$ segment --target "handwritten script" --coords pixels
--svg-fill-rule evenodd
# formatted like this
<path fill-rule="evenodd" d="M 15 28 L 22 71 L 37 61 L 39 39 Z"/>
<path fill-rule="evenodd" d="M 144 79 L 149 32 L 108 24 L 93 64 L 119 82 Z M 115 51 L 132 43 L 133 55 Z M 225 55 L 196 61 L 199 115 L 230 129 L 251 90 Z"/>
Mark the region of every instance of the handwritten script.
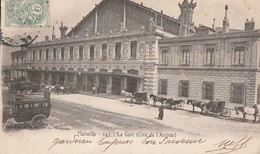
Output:
<path fill-rule="evenodd" d="M 212 153 L 212 152 L 220 154 L 225 154 L 234 152 L 238 150 L 243 149 L 247 147 L 247 143 L 253 138 L 251 137 L 246 136 L 241 139 L 236 141 L 228 139 L 226 139 L 214 145 L 217 148 L 215 149 L 206 151 L 206 153 Z"/>

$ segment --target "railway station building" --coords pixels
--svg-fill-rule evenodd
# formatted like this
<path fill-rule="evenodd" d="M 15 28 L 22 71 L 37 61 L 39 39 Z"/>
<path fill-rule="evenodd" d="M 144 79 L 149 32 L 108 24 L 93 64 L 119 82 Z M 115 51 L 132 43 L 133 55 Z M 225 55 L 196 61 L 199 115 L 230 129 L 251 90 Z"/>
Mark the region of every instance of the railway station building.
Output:
<path fill-rule="evenodd" d="M 24 51 L 25 55 L 23 71 L 27 73 L 27 79 L 33 81 L 48 84 L 70 84 L 79 90 L 86 91 L 91 91 L 94 84 L 99 87 L 101 93 L 116 94 L 120 94 L 121 88 L 130 92 L 141 91 L 178 99 L 185 99 L 189 98 L 199 100 L 204 100 L 217 99 L 225 101 L 230 106 L 244 105 L 248 106 L 260 102 L 260 30 L 256 30 L 254 19 L 246 20 L 244 30 L 231 29 L 228 17 L 228 6 L 225 7 L 226 14 L 224 18 L 222 27 L 208 26 L 202 25 L 196 26 L 193 22 L 193 13 L 196 9 L 197 4 L 195 2 L 186 0 L 179 4 L 181 14 L 178 19 L 166 15 L 161 11 L 157 11 L 129 0 L 103 0 L 71 30 L 67 34 L 68 28 L 62 23 L 60 27 L 60 37 L 56 37 L 54 34 L 50 37 L 46 36 L 45 41 L 32 44 Z M 12 69 L 12 74 L 19 69 Z M 15 68 L 15 61 L 12 66 Z"/>

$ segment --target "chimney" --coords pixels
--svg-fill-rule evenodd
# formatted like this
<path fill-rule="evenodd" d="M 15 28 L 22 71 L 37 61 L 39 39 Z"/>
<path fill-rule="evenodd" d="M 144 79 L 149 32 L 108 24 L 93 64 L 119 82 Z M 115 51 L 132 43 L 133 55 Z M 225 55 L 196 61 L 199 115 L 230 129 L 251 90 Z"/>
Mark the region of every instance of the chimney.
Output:
<path fill-rule="evenodd" d="M 48 41 L 49 41 L 49 36 L 47 34 L 45 37 L 45 42 Z"/>
<path fill-rule="evenodd" d="M 255 28 L 255 22 L 253 18 L 251 19 L 253 20 L 249 21 L 248 18 L 245 23 L 245 30 L 254 30 Z"/>
<path fill-rule="evenodd" d="M 214 17 L 213 22 L 212 29 L 215 30 L 215 23 L 216 19 Z"/>
<path fill-rule="evenodd" d="M 67 26 L 63 26 L 63 22 L 61 22 L 61 27 L 59 28 L 61 33 L 61 38 L 65 38 L 66 36 L 66 32 L 68 29 L 68 27 Z"/>
<path fill-rule="evenodd" d="M 223 31 L 224 33 L 228 33 L 229 31 L 229 26 L 230 26 L 227 15 L 228 9 L 228 5 L 226 5 L 225 8 L 225 16 L 223 22 Z"/>
<path fill-rule="evenodd" d="M 54 29 L 55 29 L 53 25 L 53 31 L 52 36 L 52 40 L 55 40 L 56 36 L 55 37 Z"/>

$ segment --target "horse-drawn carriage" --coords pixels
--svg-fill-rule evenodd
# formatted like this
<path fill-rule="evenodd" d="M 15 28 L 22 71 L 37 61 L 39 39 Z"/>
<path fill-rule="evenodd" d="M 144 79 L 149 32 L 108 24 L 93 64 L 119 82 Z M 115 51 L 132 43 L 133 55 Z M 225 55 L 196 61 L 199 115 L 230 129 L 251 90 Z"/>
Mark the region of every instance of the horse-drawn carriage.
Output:
<path fill-rule="evenodd" d="M 25 81 L 14 81 L 10 83 L 8 88 L 10 93 L 16 93 L 18 91 L 22 93 L 25 92 L 28 88 L 28 86 Z"/>
<path fill-rule="evenodd" d="M 40 88 L 41 90 L 40 84 L 24 81 L 13 81 L 15 82 L 11 82 L 9 85 L 9 92 L 12 93 L 18 93 L 16 92 L 25 93 L 29 93 L 27 92 L 34 93 L 40 93 Z"/>
<path fill-rule="evenodd" d="M 211 101 L 205 105 L 202 111 L 202 113 L 206 113 L 207 114 L 212 113 L 218 115 L 216 116 L 226 117 L 230 117 L 231 115 L 231 110 L 227 108 L 225 108 L 225 101 Z"/>
<path fill-rule="evenodd" d="M 10 100 L 8 109 L 7 118 L 8 119 L 3 126 L 4 126 L 5 129 L 10 127 L 12 124 L 14 125 L 11 120 L 13 118 L 17 123 L 22 122 L 27 126 L 29 126 L 32 128 L 37 128 L 35 129 L 43 128 L 48 125 L 47 120 L 50 114 L 50 107 L 51 109 L 50 99 L 46 98 L 18 98 Z"/>
<path fill-rule="evenodd" d="M 225 108 L 225 101 L 220 101 L 216 100 L 212 101 L 214 100 L 208 102 L 195 100 L 188 99 L 187 102 L 188 106 L 190 104 L 190 102 L 193 107 L 193 112 L 195 111 L 195 107 L 197 107 L 201 109 L 201 113 L 204 114 L 216 114 L 218 116 L 226 117 L 230 117 L 231 115 L 231 110 L 227 108 Z"/>
<path fill-rule="evenodd" d="M 131 103 L 139 104 L 143 104 L 146 103 L 147 105 L 148 101 L 148 93 L 146 92 L 135 92 L 132 97 L 131 99 Z"/>

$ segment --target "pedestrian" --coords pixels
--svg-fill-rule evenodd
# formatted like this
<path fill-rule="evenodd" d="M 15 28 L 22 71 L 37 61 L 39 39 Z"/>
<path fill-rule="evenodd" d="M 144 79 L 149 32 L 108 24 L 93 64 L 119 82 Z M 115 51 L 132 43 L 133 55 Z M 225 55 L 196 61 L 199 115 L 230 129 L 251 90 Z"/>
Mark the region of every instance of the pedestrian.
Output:
<path fill-rule="evenodd" d="M 159 110 L 158 120 L 159 118 L 159 120 L 163 120 L 164 112 L 163 106 L 161 105 L 158 110 Z"/>
<path fill-rule="evenodd" d="M 96 88 L 94 84 L 93 87 L 93 94 L 95 94 Z"/>

